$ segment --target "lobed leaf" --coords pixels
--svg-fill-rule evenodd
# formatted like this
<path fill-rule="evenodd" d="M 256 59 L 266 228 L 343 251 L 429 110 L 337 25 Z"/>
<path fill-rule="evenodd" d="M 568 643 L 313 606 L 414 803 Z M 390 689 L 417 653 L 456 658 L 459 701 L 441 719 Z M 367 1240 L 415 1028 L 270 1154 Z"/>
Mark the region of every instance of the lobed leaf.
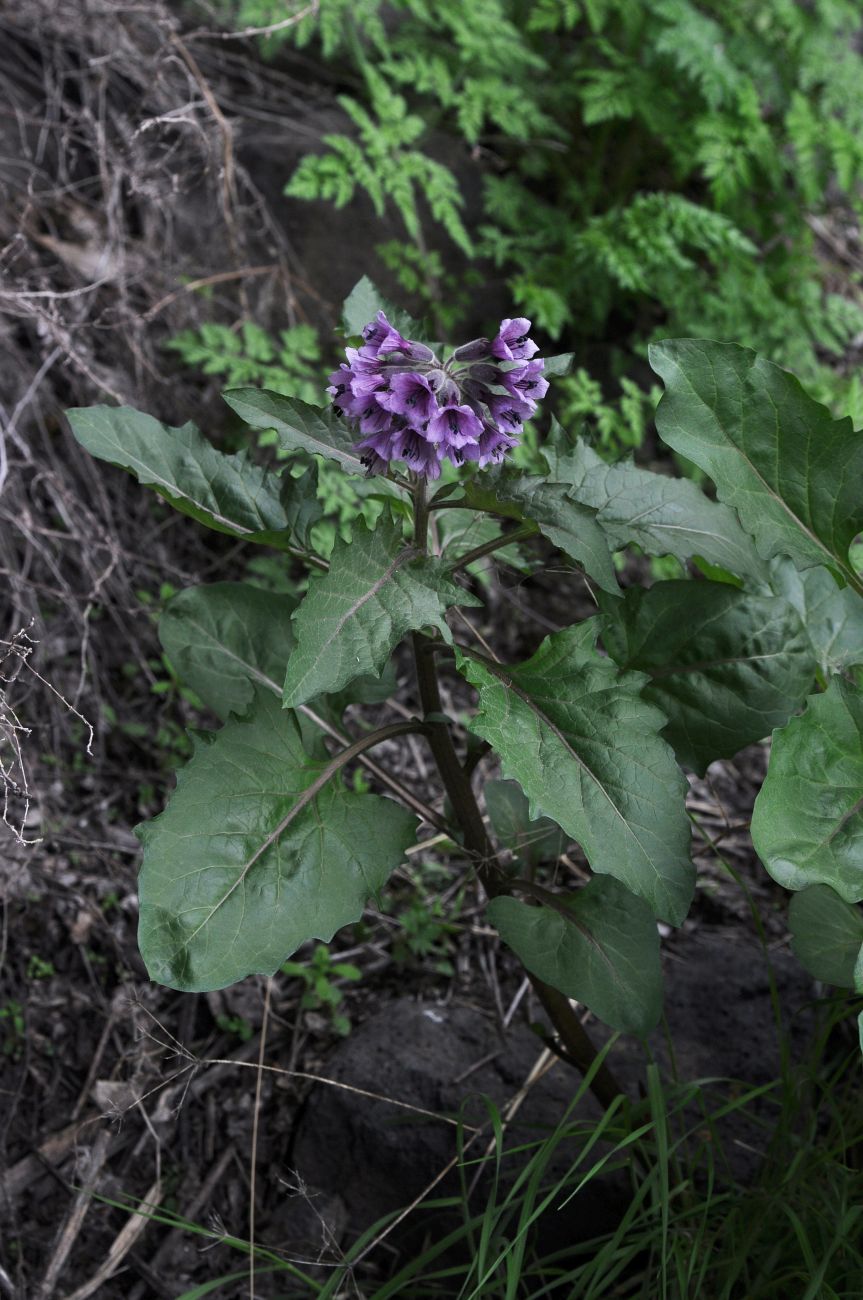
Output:
<path fill-rule="evenodd" d="M 660 732 L 667 719 L 639 694 L 647 679 L 640 673 L 622 673 L 596 650 L 597 620 L 592 619 L 546 638 L 532 658 L 516 668 L 457 651 L 457 665 L 479 692 L 480 711 L 470 727 L 498 751 L 505 774 L 517 779 L 530 800 L 531 818 L 548 815 L 582 846 L 594 871 L 615 876 L 632 892 L 647 901 L 658 916 L 678 925 L 686 914 L 694 888 L 694 870 L 689 859 L 690 832 L 684 806 L 686 782 Z"/>
<path fill-rule="evenodd" d="M 655 919 L 648 904 L 610 876 L 597 876 L 571 896 L 556 898 L 555 905 L 531 906 L 507 895 L 493 899 L 487 908 L 487 917 L 527 969 L 568 996 L 584 1004 L 602 1020 L 616 1030 L 643 1035 L 655 1028 L 662 1011 L 662 983 L 659 940 Z"/>
<path fill-rule="evenodd" d="M 683 339 L 651 345 L 649 360 L 667 387 L 656 414 L 657 430 L 668 445 L 694 462 L 714 480 L 719 498 L 738 512 L 744 528 L 752 534 L 764 559 L 787 553 L 801 569 L 824 564 L 844 582 L 860 591 L 860 581 L 849 562 L 849 546 L 863 529 L 863 438 L 853 431 L 850 419 L 834 420 L 828 410 L 806 394 L 795 377 L 748 349 L 732 344 Z"/>
<path fill-rule="evenodd" d="M 693 482 L 652 472 L 627 461 L 609 465 L 581 440 L 577 440 L 568 454 L 556 458 L 557 477 L 571 483 L 573 498 L 597 511 L 596 518 L 614 550 L 633 542 L 649 555 L 672 555 L 683 562 L 696 555 L 733 573 L 761 581 L 764 567 L 749 535 L 742 528 L 735 512 L 726 506 L 711 500 Z"/>
<path fill-rule="evenodd" d="M 863 690 L 836 677 L 824 693 L 810 696 L 806 712 L 775 732 L 767 775 L 755 802 L 750 832 L 756 851 L 772 877 L 788 889 L 799 890 L 814 884 L 827 884 L 849 903 L 863 900 Z"/>
<path fill-rule="evenodd" d="M 304 753 L 297 721 L 268 691 L 259 691 L 246 718 L 233 717 L 214 737 L 198 737 L 193 757 L 178 775 L 177 786 L 163 814 L 137 830 L 145 849 L 140 878 L 139 945 L 150 975 L 156 981 L 181 990 L 201 991 L 223 987 L 253 973 L 272 974 L 299 945 L 313 938 L 329 941 L 339 928 L 360 918 L 365 901 L 381 888 L 413 839 L 414 817 L 392 801 L 375 795 L 350 793 L 336 777 L 315 792 L 311 789 L 328 767 Z"/>
<path fill-rule="evenodd" d="M 607 540 L 597 522 L 595 510 L 572 499 L 567 485 L 544 478 L 504 473 L 473 491 L 468 484 L 466 496 L 478 505 L 484 502 L 526 521 L 532 521 L 552 544 L 571 558 L 605 591 L 612 595 L 619 594 L 619 587 Z"/>
<path fill-rule="evenodd" d="M 90 454 L 130 471 L 142 485 L 150 486 L 179 511 L 220 532 L 286 547 L 290 542 L 287 517 L 280 497 L 281 485 L 278 475 L 254 463 L 245 451 L 230 456 L 214 448 L 190 422 L 176 429 L 163 425 L 153 417 L 129 407 L 95 406 L 68 410 L 67 417 L 75 437 Z"/>
<path fill-rule="evenodd" d="M 283 699 L 286 707 L 295 707 L 318 695 L 337 691 L 357 677 L 369 673 L 379 674 L 390 654 L 406 632 L 428 626 L 437 628 L 448 643 L 452 637 L 443 616 L 449 605 L 474 605 L 482 603 L 448 578 L 442 561 L 425 557 L 403 541 L 399 527 L 384 519 L 373 533 L 358 519 L 351 544 L 337 541 L 327 575 L 311 578 L 308 594 L 294 615 L 295 647 L 288 660 Z"/>
<path fill-rule="evenodd" d="M 648 589 L 629 589 L 623 602 L 603 601 L 603 639 L 607 650 L 621 668 L 642 670 L 651 678 L 642 695 L 659 707 L 669 720 L 662 733 L 674 749 L 679 762 L 700 774 L 713 759 L 733 757 L 742 747 L 761 739 L 783 723 L 802 705 L 813 684 L 815 661 L 796 610 L 783 598 L 752 596 L 723 582 L 663 581 Z"/>

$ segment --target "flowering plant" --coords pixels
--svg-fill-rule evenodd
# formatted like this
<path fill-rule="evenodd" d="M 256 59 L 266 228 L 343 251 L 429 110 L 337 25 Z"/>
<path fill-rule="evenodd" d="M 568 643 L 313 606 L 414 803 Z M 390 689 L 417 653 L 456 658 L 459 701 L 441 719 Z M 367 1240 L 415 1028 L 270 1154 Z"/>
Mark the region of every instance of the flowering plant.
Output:
<path fill-rule="evenodd" d="M 544 361 L 534 358 L 539 346 L 529 338 L 530 320 L 505 318 L 493 343 L 483 337 L 456 348 L 443 364 L 428 345 L 404 338 L 380 309 L 375 320 L 363 327 L 363 347 L 347 349 L 348 362 L 330 376 L 330 389 L 336 411 L 357 420 L 363 436 L 357 447 L 370 474 L 380 473 L 392 460 L 403 461 L 412 471 L 430 480 L 439 479 L 444 458 L 458 466 L 474 461 L 480 468 L 501 463 L 507 451 L 517 445 L 523 422 L 536 412 L 538 400 L 546 394 L 549 384 L 543 376 Z"/>
<path fill-rule="evenodd" d="M 541 445 L 542 471 L 526 474 L 505 461 L 562 359 L 538 360 L 526 319 L 505 319 L 497 335 L 457 347 L 445 361 L 365 281 L 346 304 L 346 328 L 360 341 L 330 378 L 331 410 L 256 389 L 229 390 L 226 400 L 252 428 L 272 429 L 285 451 L 326 457 L 350 474 L 372 473 L 383 512 L 373 529 L 361 521 L 327 558 L 315 550 L 314 462 L 300 479 L 218 451 L 190 424 L 171 430 L 128 408 L 93 407 L 68 413 L 74 434 L 94 454 L 130 470 L 172 504 L 209 527 L 306 563 L 310 580 L 303 599 L 226 581 L 181 591 L 163 613 L 159 634 L 177 674 L 223 722 L 220 730 L 200 736 L 164 813 L 142 828 L 140 944 L 152 978 L 178 989 L 206 990 L 277 969 L 298 946 L 357 920 L 424 826 L 448 838 L 451 855 L 469 860 L 488 899 L 488 919 L 524 965 L 552 1024 L 555 1048 L 590 1073 L 592 1088 L 609 1105 L 619 1090 L 572 1008 L 573 998 L 618 1030 L 644 1034 L 656 1026 L 662 1003 L 658 919 L 674 927 L 684 920 L 695 889 L 684 776 L 773 733 L 770 765 L 752 817 L 752 840 L 769 873 L 794 893 L 789 922 L 796 951 L 817 977 L 863 991 L 863 587 L 856 541 L 863 530 L 863 439 L 804 393 L 793 376 L 736 345 L 673 339 L 652 348 L 651 363 L 667 387 L 656 417 L 662 440 L 712 477 L 718 501 L 694 485 L 626 463 L 609 465 L 554 423 Z M 521 565 L 520 549 L 540 539 L 594 596 L 597 613 L 551 633 L 526 662 L 506 665 L 461 608 L 484 605 L 476 566 L 497 554 Z M 374 730 L 352 735 L 346 705 L 387 697 L 384 669 L 405 637 L 410 637 L 415 677 L 411 706 Z M 412 732 L 428 743 L 441 788 L 423 789 L 370 752 Z M 612 555 L 635 544 L 646 554 L 675 556 L 688 576 L 647 587 L 623 585 Z M 477 700 L 466 726 L 447 713 L 440 665 Z M 563 848 L 577 842 L 586 865 L 569 889 L 558 880 Z M 343 780 L 346 767 L 362 763 L 373 789 L 359 793 Z"/>

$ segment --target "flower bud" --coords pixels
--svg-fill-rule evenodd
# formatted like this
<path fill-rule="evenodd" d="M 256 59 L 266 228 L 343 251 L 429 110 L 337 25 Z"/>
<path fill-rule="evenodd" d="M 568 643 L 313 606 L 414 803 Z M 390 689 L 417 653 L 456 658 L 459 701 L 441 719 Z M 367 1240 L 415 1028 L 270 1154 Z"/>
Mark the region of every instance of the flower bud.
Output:
<path fill-rule="evenodd" d="M 453 360 L 457 362 L 469 362 L 483 360 L 491 356 L 491 342 L 486 338 L 477 338 L 457 348 L 453 354 Z"/>

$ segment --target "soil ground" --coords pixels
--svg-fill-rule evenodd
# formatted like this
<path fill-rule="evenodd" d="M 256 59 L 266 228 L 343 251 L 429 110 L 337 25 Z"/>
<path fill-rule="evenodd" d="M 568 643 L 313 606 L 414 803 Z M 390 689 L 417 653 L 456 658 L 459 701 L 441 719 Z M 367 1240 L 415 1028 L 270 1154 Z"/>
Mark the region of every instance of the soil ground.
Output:
<path fill-rule="evenodd" d="M 5 762 L 16 785 L 0 829 L 0 1041 L 0 1295 L 138 1300 L 170 1296 L 243 1265 L 233 1248 L 130 1212 L 140 1202 L 215 1233 L 247 1238 L 252 1204 L 255 1240 L 303 1260 L 338 1255 L 360 1228 L 356 1210 L 373 1185 L 415 1195 L 404 1169 L 405 1142 L 384 1143 L 366 1177 L 344 1164 L 343 1115 L 328 1112 L 314 1079 L 335 1074 L 408 1105 L 450 1111 L 491 1043 L 518 1063 L 481 1077 L 503 1104 L 531 1074 L 529 1023 L 540 1018 L 512 963 L 483 922 L 483 902 L 461 866 L 446 875 L 430 849 L 397 873 L 392 912 L 369 909 L 362 924 L 337 936 L 332 958 L 358 965 L 360 982 L 340 981 L 354 1033 L 343 1041 L 326 1011 L 301 1006 L 302 984 L 284 975 L 201 996 L 181 995 L 149 983 L 136 949 L 136 822 L 157 813 L 188 750 L 184 725 L 215 725 L 187 705 L 165 670 L 154 630 L 162 587 L 243 576 L 245 560 L 226 538 L 202 534 L 118 473 L 86 460 L 59 414 L 65 406 L 120 399 L 176 424 L 193 417 L 217 438 L 231 431 L 211 383 L 182 372 L 161 347 L 170 335 L 204 318 L 333 326 L 341 298 L 367 268 L 369 245 L 391 235 L 361 203 L 343 212 L 282 200 L 281 179 L 339 118 L 331 79 L 304 60 L 267 67 L 245 46 L 184 33 L 168 6 L 97 5 L 85 31 L 74 0 L 38 1 L 0 13 L 0 79 L 8 109 L 0 118 L 0 251 L 4 314 L 0 319 L 0 381 L 5 457 L 0 512 L 0 709 Z M 784 971 L 784 900 L 753 858 L 746 827 L 766 756 L 755 746 L 691 785 L 700 890 L 683 932 L 665 939 L 668 982 L 682 989 L 693 935 L 723 936 L 758 967 L 751 897 Z M 480 628 L 507 658 L 530 652 L 542 636 L 588 609 L 590 599 L 576 574 L 556 571 L 527 580 L 502 568 L 490 574 L 488 616 Z M 738 1005 L 676 1004 L 680 1034 L 701 1045 L 696 1068 L 708 1071 L 711 1041 L 732 1042 L 759 997 L 760 1044 L 769 1031 L 766 980 L 740 984 Z M 402 1035 L 381 1058 L 380 1035 L 392 1005 L 392 1024 L 405 1023 L 405 1007 L 461 1025 L 440 1063 L 447 1078 L 411 1078 L 409 1037 Z M 400 917 L 419 896 L 438 899 L 450 923 L 430 957 L 406 951 Z M 432 777 L 425 754 L 405 744 L 382 758 L 427 795 Z M 762 1045 L 748 1059 L 720 1054 L 722 1073 L 751 1072 Z M 392 1264 L 392 1245 L 369 1255 L 369 1277 Z M 422 1161 L 431 1182 L 445 1153 L 432 1143 Z M 566 1065 L 555 1065 L 553 1096 L 567 1093 Z M 286 1293 L 264 1276 L 259 1296 Z M 397 702 L 414 707 L 407 680 Z M 240 1282 L 218 1294 L 248 1294 Z M 336 1184 L 358 1179 L 349 1197 Z"/>

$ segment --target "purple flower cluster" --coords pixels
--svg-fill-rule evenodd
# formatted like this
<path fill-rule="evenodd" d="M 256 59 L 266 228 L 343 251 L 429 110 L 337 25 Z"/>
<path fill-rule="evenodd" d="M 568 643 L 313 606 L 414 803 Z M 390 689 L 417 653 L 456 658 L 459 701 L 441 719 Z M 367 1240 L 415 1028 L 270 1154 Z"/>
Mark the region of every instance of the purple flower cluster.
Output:
<path fill-rule="evenodd" d="M 504 319 L 494 340 L 476 339 L 456 349 L 443 364 L 428 346 L 403 337 L 380 310 L 376 319 L 364 328 L 362 347 L 345 349 L 348 360 L 328 378 L 335 411 L 358 424 L 362 437 L 356 446 L 370 475 L 384 472 L 392 459 L 404 462 L 411 470 L 430 479 L 438 479 L 444 457 L 459 466 L 469 460 L 483 466 L 500 463 L 508 451 L 518 444 L 523 422 L 534 413 L 548 386 L 536 343 L 528 337 L 530 323 L 526 318 Z"/>

